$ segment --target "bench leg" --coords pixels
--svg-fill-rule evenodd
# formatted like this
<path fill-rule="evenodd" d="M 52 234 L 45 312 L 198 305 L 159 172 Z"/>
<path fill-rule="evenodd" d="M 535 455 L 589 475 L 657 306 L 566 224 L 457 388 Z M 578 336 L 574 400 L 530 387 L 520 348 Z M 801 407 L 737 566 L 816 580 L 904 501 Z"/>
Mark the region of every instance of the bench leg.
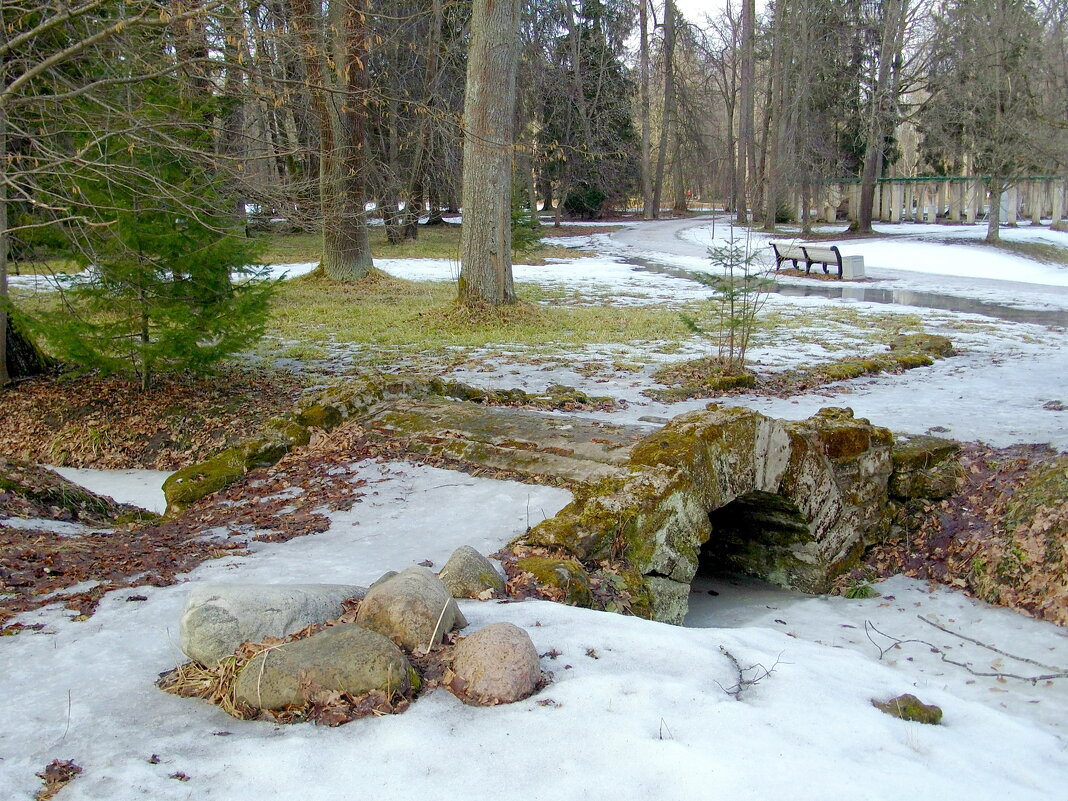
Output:
<path fill-rule="evenodd" d="M 811 268 L 813 263 L 811 261 L 807 261 L 809 262 L 806 262 L 806 275 L 810 274 Z"/>

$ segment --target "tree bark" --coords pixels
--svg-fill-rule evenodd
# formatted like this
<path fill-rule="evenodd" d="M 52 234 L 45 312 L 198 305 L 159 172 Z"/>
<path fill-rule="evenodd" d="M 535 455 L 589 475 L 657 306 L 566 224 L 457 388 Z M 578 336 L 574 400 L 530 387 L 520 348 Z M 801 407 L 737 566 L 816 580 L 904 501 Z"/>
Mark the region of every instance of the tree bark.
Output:
<path fill-rule="evenodd" d="M 903 45 L 907 13 L 908 0 L 885 0 L 884 18 L 879 38 L 880 52 L 876 78 L 871 101 L 862 173 L 860 206 L 855 231 L 862 233 L 871 233 L 875 190 L 884 154 L 883 152 L 886 138 L 892 129 L 891 105 L 896 63 L 900 58 Z"/>
<path fill-rule="evenodd" d="M 653 199 L 651 152 L 649 62 L 649 39 L 648 22 L 649 0 L 638 0 L 640 15 L 640 61 L 639 65 L 640 91 L 641 157 L 640 169 L 641 175 L 643 218 L 649 220 L 654 218 Z"/>
<path fill-rule="evenodd" d="M 748 223 L 749 190 L 756 175 L 755 128 L 754 116 L 755 96 L 755 0 L 743 0 L 742 33 L 742 47 L 740 127 L 737 157 L 737 173 L 738 189 L 736 201 L 737 205 L 737 221 L 741 224 Z"/>
<path fill-rule="evenodd" d="M 665 0 L 664 43 L 663 63 L 664 76 L 663 119 L 653 193 L 653 216 L 658 217 L 661 204 L 662 192 L 667 159 L 667 151 L 669 142 L 674 136 L 675 85 L 674 60 L 676 13 L 673 0 Z"/>
<path fill-rule="evenodd" d="M 464 114 L 463 211 L 459 297 L 467 307 L 496 306 L 514 303 L 516 298 L 512 279 L 510 210 L 520 10 L 520 0 L 473 0 Z"/>
<path fill-rule="evenodd" d="M 986 243 L 996 243 L 1000 241 L 1000 216 L 1002 197 L 1007 187 L 1005 181 L 998 176 L 992 176 L 989 183 L 990 198 L 990 204 L 987 228 L 985 239 Z"/>
<path fill-rule="evenodd" d="M 327 72 L 329 49 L 318 35 L 318 22 L 310 0 L 293 0 L 293 22 L 299 35 L 313 112 L 320 132 L 320 200 L 323 229 L 322 267 L 329 278 L 339 281 L 353 281 L 367 275 L 373 267 L 366 223 L 365 149 L 364 104 L 369 90 L 365 66 L 367 59 L 366 0 L 346 0 L 340 10 L 340 24 L 335 31 L 337 40 L 332 51 L 342 53 L 341 81 L 330 81 Z"/>

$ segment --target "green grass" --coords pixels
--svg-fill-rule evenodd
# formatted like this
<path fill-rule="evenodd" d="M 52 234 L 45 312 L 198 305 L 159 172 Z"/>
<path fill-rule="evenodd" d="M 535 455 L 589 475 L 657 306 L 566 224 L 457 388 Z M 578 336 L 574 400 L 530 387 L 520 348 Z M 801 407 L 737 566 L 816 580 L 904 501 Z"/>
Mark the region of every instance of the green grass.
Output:
<path fill-rule="evenodd" d="M 445 224 L 434 226 L 420 226 L 418 240 L 392 244 L 388 243 L 384 226 L 373 226 L 369 229 L 373 259 L 395 258 L 399 259 L 418 258 L 448 259 L 459 262 L 461 225 Z M 320 261 L 322 242 L 319 232 L 291 234 L 261 234 L 256 237 L 265 246 L 260 259 L 267 264 L 278 264 Z M 543 244 L 526 254 L 514 256 L 515 263 L 542 265 L 547 258 L 577 258 L 594 254 L 551 244 Z M 579 228 L 567 229 L 567 235 L 576 235 L 584 230 Z M 545 236 L 553 235 L 553 229 L 549 226 L 543 226 Z"/>
<path fill-rule="evenodd" d="M 514 307 L 474 314 L 456 305 L 456 287 L 448 282 L 411 282 L 379 274 L 369 280 L 352 284 L 332 284 L 315 275 L 283 283 L 273 305 L 267 333 L 274 338 L 322 346 L 327 343 L 352 344 L 382 349 L 396 354 L 520 344 L 529 349 L 544 346 L 578 347 L 591 343 L 643 342 L 684 339 L 689 336 L 674 310 L 657 307 L 634 307 L 538 305 L 543 298 L 538 286 L 521 284 L 516 287 L 521 302 Z"/>
<path fill-rule="evenodd" d="M 1068 265 L 1068 248 L 1051 243 L 1033 242 L 1015 242 L 1002 240 L 992 246 L 1042 263 Z"/>

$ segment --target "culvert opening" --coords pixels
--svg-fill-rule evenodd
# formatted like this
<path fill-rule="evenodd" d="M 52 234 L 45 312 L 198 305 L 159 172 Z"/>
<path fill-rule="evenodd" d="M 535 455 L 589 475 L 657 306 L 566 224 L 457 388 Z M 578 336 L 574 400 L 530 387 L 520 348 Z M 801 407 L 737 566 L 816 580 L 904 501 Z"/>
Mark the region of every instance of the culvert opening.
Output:
<path fill-rule="evenodd" d="M 792 569 L 797 563 L 792 546 L 812 540 L 810 525 L 798 508 L 788 499 L 766 492 L 752 491 L 709 513 L 712 533 L 699 554 L 698 575 L 713 576 L 742 573 L 782 585 L 792 585 Z"/>

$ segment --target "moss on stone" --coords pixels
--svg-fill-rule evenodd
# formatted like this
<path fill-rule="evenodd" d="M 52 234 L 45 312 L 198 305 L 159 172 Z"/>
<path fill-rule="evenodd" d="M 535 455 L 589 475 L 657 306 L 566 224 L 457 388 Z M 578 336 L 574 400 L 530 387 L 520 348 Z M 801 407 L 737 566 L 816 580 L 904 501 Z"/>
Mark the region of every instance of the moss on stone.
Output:
<path fill-rule="evenodd" d="M 897 336 L 890 344 L 891 351 L 910 351 L 928 354 L 936 357 L 943 358 L 954 355 L 954 348 L 952 342 L 948 337 L 924 333 L 918 333 Z"/>
<path fill-rule="evenodd" d="M 285 417 L 277 417 L 268 422 L 268 430 L 274 432 L 291 447 L 302 447 L 310 443 L 311 433 L 308 427 Z"/>
<path fill-rule="evenodd" d="M 917 498 L 937 500 L 950 496 L 955 492 L 963 478 L 964 472 L 957 458 L 961 447 L 956 441 L 925 435 L 897 439 L 894 443 L 892 453 L 893 472 L 889 482 L 889 492 L 892 497 L 907 500 Z"/>
<path fill-rule="evenodd" d="M 960 443 L 954 440 L 925 435 L 898 438 L 893 444 L 892 457 L 895 470 L 910 469 L 923 469 L 931 467 L 957 455 L 960 451 Z"/>
<path fill-rule="evenodd" d="M 888 357 L 897 368 L 905 370 L 931 365 L 935 362 L 930 354 L 906 351 L 900 352 L 893 352 Z"/>
<path fill-rule="evenodd" d="M 271 439 L 263 437 L 251 440 L 226 450 L 206 461 L 185 467 L 170 476 L 162 485 L 167 504 L 167 514 L 171 515 L 181 511 L 202 498 L 213 493 L 238 480 L 249 470 L 273 465 L 291 449 L 289 443 L 280 439 Z"/>
<path fill-rule="evenodd" d="M 935 725 L 941 722 L 943 715 L 943 710 L 939 706 L 925 704 L 912 694 L 904 694 L 883 703 L 872 698 L 872 705 L 884 713 L 903 720 Z"/>
<path fill-rule="evenodd" d="M 589 575 L 580 563 L 574 559 L 531 556 L 518 560 L 516 564 L 519 569 L 534 576 L 536 582 L 541 585 L 556 588 L 563 591 L 566 603 L 577 606 L 590 607 L 593 599 L 590 587 Z"/>
<path fill-rule="evenodd" d="M 854 360 L 846 360 L 825 365 L 818 368 L 819 374 L 831 381 L 846 380 L 864 375 L 870 373 L 871 369 L 864 366 L 861 362 Z"/>
<path fill-rule="evenodd" d="M 168 515 L 180 512 L 200 499 L 217 491 L 239 479 L 245 473 L 244 458 L 240 448 L 235 447 L 226 450 L 203 462 L 188 466 L 174 473 L 166 479 L 162 487 L 167 503 Z"/>
<path fill-rule="evenodd" d="M 307 428 L 319 428 L 328 431 L 340 425 L 344 418 L 342 411 L 336 406 L 323 403 L 316 403 L 299 410 L 296 416 L 296 423 Z"/>

